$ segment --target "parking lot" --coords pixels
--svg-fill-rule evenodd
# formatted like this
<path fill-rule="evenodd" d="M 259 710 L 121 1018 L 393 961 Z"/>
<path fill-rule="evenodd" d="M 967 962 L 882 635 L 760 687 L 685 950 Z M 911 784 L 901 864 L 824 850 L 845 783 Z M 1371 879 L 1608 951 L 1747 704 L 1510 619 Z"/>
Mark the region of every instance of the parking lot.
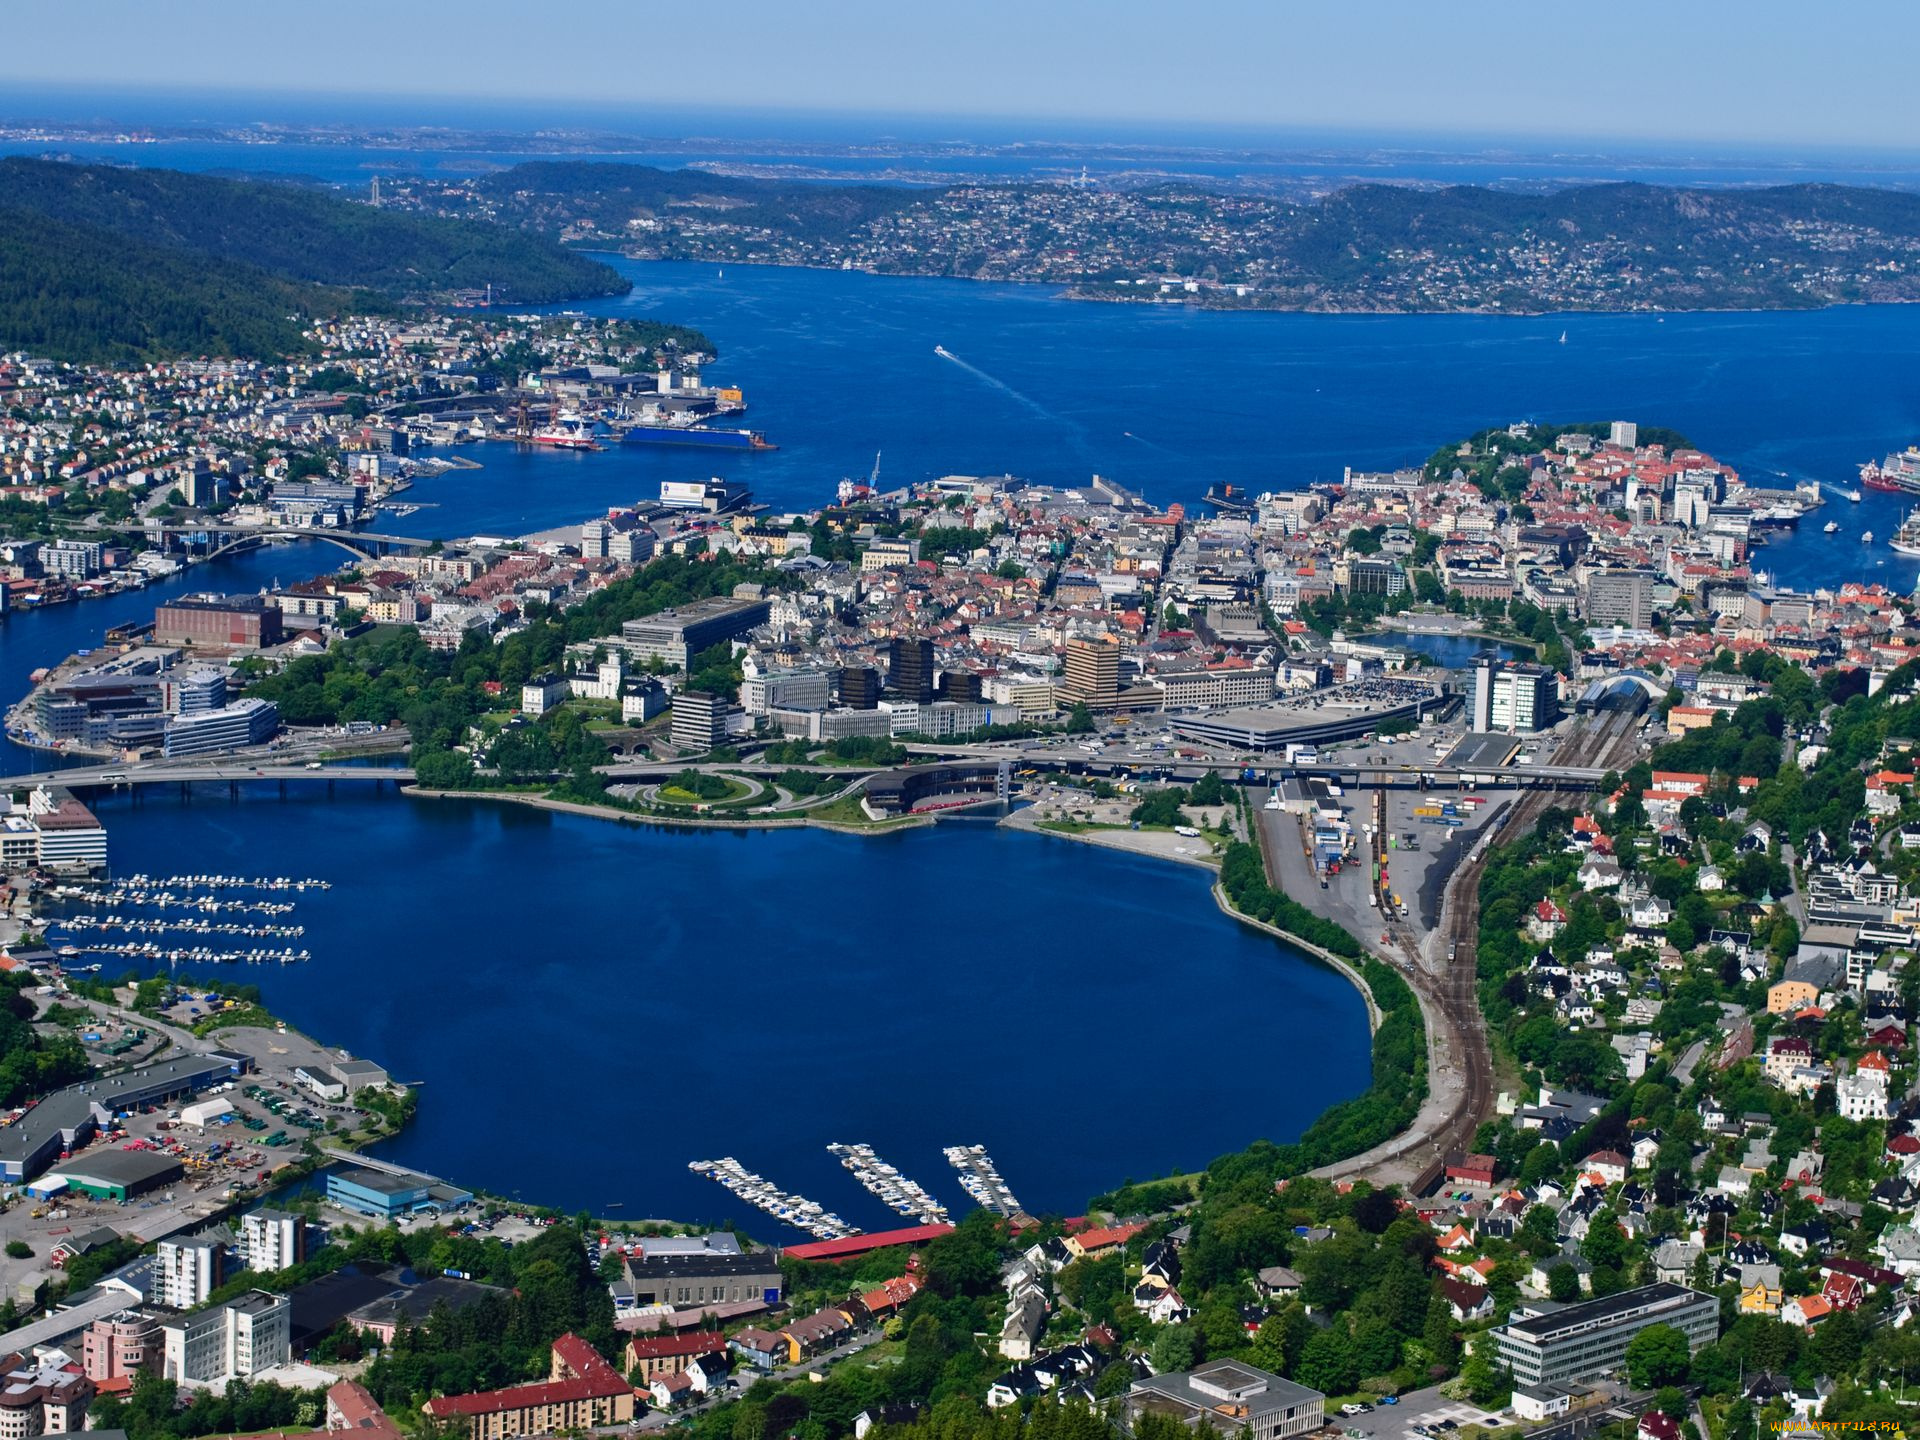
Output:
<path fill-rule="evenodd" d="M 1516 1424 L 1512 1416 L 1491 1412 L 1468 1402 L 1448 1400 L 1437 1387 L 1408 1393 L 1393 1405 L 1378 1405 L 1370 1412 L 1352 1416 L 1329 1414 L 1328 1422 L 1339 1427 L 1352 1440 L 1440 1440 L 1470 1426 L 1502 1428 Z"/>

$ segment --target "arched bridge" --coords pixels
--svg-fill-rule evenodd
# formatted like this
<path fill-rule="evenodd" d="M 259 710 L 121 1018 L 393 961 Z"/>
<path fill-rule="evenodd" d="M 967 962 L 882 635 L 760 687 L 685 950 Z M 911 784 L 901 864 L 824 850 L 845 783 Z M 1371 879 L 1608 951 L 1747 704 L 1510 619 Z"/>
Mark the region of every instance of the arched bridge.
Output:
<path fill-rule="evenodd" d="M 388 554 L 425 549 L 435 543 L 431 540 L 366 531 L 317 528 L 285 528 L 237 529 L 211 525 L 174 525 L 124 524 L 93 527 L 95 531 L 147 538 L 159 536 L 193 536 L 213 542 L 206 555 L 208 559 L 270 543 L 317 540 L 345 550 L 361 559 L 377 559 Z"/>

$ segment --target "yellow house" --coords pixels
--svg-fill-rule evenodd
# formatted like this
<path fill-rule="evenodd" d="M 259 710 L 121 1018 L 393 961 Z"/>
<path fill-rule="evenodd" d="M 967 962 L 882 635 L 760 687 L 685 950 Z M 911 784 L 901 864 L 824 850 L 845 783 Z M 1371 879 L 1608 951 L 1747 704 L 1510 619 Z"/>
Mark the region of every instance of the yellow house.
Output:
<path fill-rule="evenodd" d="M 1753 1286 L 1743 1289 L 1739 1297 L 1739 1308 L 1742 1314 L 1778 1315 L 1784 1293 L 1777 1287 L 1769 1287 L 1763 1282 L 1756 1282 Z"/>
<path fill-rule="evenodd" d="M 1802 980 L 1784 980 L 1771 986 L 1768 991 L 1767 1008 L 1770 1014 L 1790 1014 L 1816 1004 L 1819 991 L 1811 984 Z"/>

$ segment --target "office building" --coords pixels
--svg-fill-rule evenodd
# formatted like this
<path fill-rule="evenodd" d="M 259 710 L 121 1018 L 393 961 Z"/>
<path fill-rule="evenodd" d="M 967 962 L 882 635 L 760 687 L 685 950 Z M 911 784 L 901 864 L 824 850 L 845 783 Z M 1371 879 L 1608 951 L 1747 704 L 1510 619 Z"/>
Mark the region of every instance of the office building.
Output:
<path fill-rule="evenodd" d="M 1497 1362 L 1510 1371 L 1517 1383 L 1531 1386 L 1585 1382 L 1621 1365 L 1634 1334 L 1657 1323 L 1670 1326 L 1686 1336 L 1691 1353 L 1716 1340 L 1719 1332 L 1719 1302 L 1716 1296 L 1664 1282 L 1569 1305 L 1544 1314 L 1519 1316 L 1492 1331 Z"/>
<path fill-rule="evenodd" d="M 890 641 L 887 689 L 890 696 L 918 703 L 931 702 L 935 675 L 932 640 L 902 637 Z"/>
<path fill-rule="evenodd" d="M 839 694 L 841 704 L 848 709 L 871 710 L 876 709 L 881 693 L 880 676 L 874 668 L 849 667 L 839 670 Z"/>
<path fill-rule="evenodd" d="M 162 689 L 165 711 L 170 715 L 195 715 L 222 709 L 228 702 L 227 674 L 224 670 L 208 665 L 199 665 L 168 672 L 162 678 Z"/>
<path fill-rule="evenodd" d="M 156 608 L 152 643 L 164 645 L 259 649 L 280 644 L 282 637 L 281 614 L 270 598 L 255 595 L 233 596 L 202 595 L 174 598 Z"/>
<path fill-rule="evenodd" d="M 622 647 L 639 660 L 657 658 L 679 669 L 685 670 L 691 657 L 712 646 L 743 634 L 766 621 L 772 609 L 768 601 L 713 596 L 622 624 Z"/>
<path fill-rule="evenodd" d="M 161 1354 L 160 1325 L 157 1318 L 134 1310 L 125 1310 L 95 1320 L 82 1337 L 82 1366 L 87 1377 L 95 1383 L 145 1371 L 155 1371 L 159 1368 Z"/>
<path fill-rule="evenodd" d="M 158 676 L 103 672 L 79 676 L 67 681 L 42 687 L 33 697 L 35 726 L 46 741 L 75 740 L 88 745 L 136 744 L 159 738 L 165 722 L 165 688 Z"/>
<path fill-rule="evenodd" d="M 513 1437 L 583 1432 L 633 1421 L 635 1410 L 635 1388 L 579 1335 L 566 1334 L 553 1341 L 548 1379 L 544 1382 L 466 1395 L 438 1397 L 425 1403 L 424 1412 L 438 1424 L 464 1427 L 470 1440 L 508 1440 Z"/>
<path fill-rule="evenodd" d="M 210 754 L 267 744 L 279 729 L 278 705 L 271 701 L 249 697 L 214 710 L 183 714 L 167 722 L 163 735 L 163 753 L 168 758 Z"/>
<path fill-rule="evenodd" d="M 35 788 L 28 797 L 27 818 L 37 834 L 37 861 L 43 868 L 67 871 L 101 871 L 107 866 L 107 832 L 95 815 L 64 788 L 44 785 Z"/>
<path fill-rule="evenodd" d="M 1059 689 L 1059 702 L 1068 707 L 1081 703 L 1094 710 L 1113 709 L 1119 700 L 1119 648 L 1114 642 L 1070 639 L 1065 646 L 1064 679 Z"/>
<path fill-rule="evenodd" d="M 1637 447 L 1637 423 L 1628 421 L 1613 421 L 1610 426 L 1609 443 L 1618 448 L 1631 450 Z"/>
<path fill-rule="evenodd" d="M 1238 1360 L 1217 1360 L 1188 1372 L 1171 1372 L 1135 1381 L 1124 1398 L 1128 1430 L 1133 1430 L 1141 1418 L 1150 1414 L 1170 1417 L 1186 1427 L 1202 1431 L 1216 1428 L 1246 1435 L 1251 1440 L 1282 1440 L 1316 1431 L 1324 1425 L 1324 1395 Z"/>
<path fill-rule="evenodd" d="M 727 734 L 726 721 L 734 707 L 722 697 L 703 692 L 681 691 L 672 696 L 671 739 L 676 748 L 685 751 L 706 752 L 722 744 Z"/>
<path fill-rule="evenodd" d="M 1351 557 L 1346 561 L 1348 590 L 1354 595 L 1371 595 L 1392 596 L 1402 594 L 1407 588 L 1406 574 L 1396 562 L 1382 557 Z"/>
<path fill-rule="evenodd" d="M 152 1298 L 156 1303 L 180 1310 L 191 1310 L 206 1303 L 211 1293 L 225 1283 L 227 1276 L 227 1248 L 218 1240 L 207 1236 L 163 1239 L 156 1246 L 153 1270 Z"/>
<path fill-rule="evenodd" d="M 1587 583 L 1586 618 L 1590 626 L 1622 626 L 1634 629 L 1645 629 L 1651 626 L 1654 608 L 1653 601 L 1656 578 L 1651 572 L 1638 570 L 1598 571 L 1589 577 Z"/>
<path fill-rule="evenodd" d="M 941 671 L 937 688 L 938 697 L 944 701 L 978 704 L 982 698 L 981 678 L 972 671 Z"/>
<path fill-rule="evenodd" d="M 65 539 L 46 542 L 41 546 L 38 556 L 41 568 L 46 575 L 71 580 L 82 580 L 96 577 L 102 572 L 104 548 L 102 543 Z"/>
<path fill-rule="evenodd" d="M 742 708 L 749 714 L 767 714 L 775 710 L 800 711 L 826 710 L 831 702 L 831 679 L 825 670 L 801 669 L 781 669 L 746 677 L 741 689 Z"/>
<path fill-rule="evenodd" d="M 0 1375 L 0 1440 L 25 1440 L 38 1435 L 76 1433 L 85 1429 L 88 1406 L 94 1393 L 94 1384 L 57 1349 L 36 1357 L 17 1352 L 0 1361 L 5 1373 Z"/>
<path fill-rule="evenodd" d="M 181 466 L 176 475 L 176 486 L 189 507 L 205 510 L 218 505 L 227 497 L 228 478 L 213 471 L 204 459 L 198 459 Z"/>
<path fill-rule="evenodd" d="M 286 1296 L 255 1290 L 231 1301 L 162 1324 L 162 1376 L 184 1386 L 223 1385 L 235 1378 L 246 1379 L 290 1361 L 290 1301 Z"/>
<path fill-rule="evenodd" d="M 1489 729 L 1525 733 L 1548 728 L 1560 718 L 1557 673 L 1546 667 L 1529 664 L 1512 664 L 1493 672 L 1489 708 Z"/>
<path fill-rule="evenodd" d="M 269 1209 L 262 1209 L 246 1213 L 241 1220 L 240 1237 L 248 1267 L 261 1272 L 277 1271 L 303 1262 L 307 1257 L 305 1219 L 299 1214 Z"/>

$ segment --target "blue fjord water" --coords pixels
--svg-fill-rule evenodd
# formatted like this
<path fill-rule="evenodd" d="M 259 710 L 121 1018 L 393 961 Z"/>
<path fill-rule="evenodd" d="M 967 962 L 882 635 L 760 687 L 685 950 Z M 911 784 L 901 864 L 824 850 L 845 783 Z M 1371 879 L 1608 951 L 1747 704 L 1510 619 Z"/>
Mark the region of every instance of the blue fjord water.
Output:
<path fill-rule="evenodd" d="M 394 1156 L 450 1177 L 551 1203 L 676 1216 L 751 1217 L 686 1161 L 729 1154 L 870 1228 L 887 1220 L 824 1153 L 832 1139 L 873 1141 L 887 1157 L 954 1204 L 941 1145 L 987 1143 L 1022 1200 L 1070 1210 L 1096 1189 L 1174 1166 L 1191 1166 L 1260 1135 L 1289 1137 L 1366 1082 L 1362 1008 L 1340 978 L 1220 918 L 1204 875 L 975 825 L 878 838 L 648 831 L 483 804 L 410 803 L 362 792 L 281 800 L 273 787 L 103 801 L 117 870 L 317 874 L 336 888 L 301 899 L 314 961 L 246 975 L 296 1024 L 426 1083 L 417 1126 L 392 1146 Z M 592 307 L 705 327 L 722 347 L 715 373 L 742 384 L 778 453 L 724 457 L 729 472 L 778 508 L 815 505 L 883 450 L 883 482 L 945 473 L 1014 473 L 1063 483 L 1107 473 L 1160 502 L 1194 502 L 1217 478 L 1258 490 L 1417 461 L 1442 441 L 1489 422 L 1627 417 L 1677 428 L 1754 476 L 1852 482 L 1854 465 L 1920 435 L 1920 311 L 1529 318 L 1235 316 L 1078 303 L 1035 288 L 734 267 L 626 264 L 634 295 Z M 697 475 L 722 462 L 676 449 L 575 456 L 479 446 L 477 470 L 422 482 L 408 498 L 429 502 L 402 534 L 519 533 L 653 493 L 661 478 Z M 235 558 L 142 593 L 14 616 L 0 625 L 0 681 L 19 694 L 33 668 L 149 613 L 161 594 L 206 587 L 248 591 L 333 564 L 327 552 L 289 548 Z M 1900 518 L 1897 496 L 1835 502 L 1756 562 L 1795 584 L 1872 578 L 1912 588 L 1917 567 L 1856 536 L 1870 526 L 1884 538 Z M 9 773 L 45 762 L 9 746 Z"/>

